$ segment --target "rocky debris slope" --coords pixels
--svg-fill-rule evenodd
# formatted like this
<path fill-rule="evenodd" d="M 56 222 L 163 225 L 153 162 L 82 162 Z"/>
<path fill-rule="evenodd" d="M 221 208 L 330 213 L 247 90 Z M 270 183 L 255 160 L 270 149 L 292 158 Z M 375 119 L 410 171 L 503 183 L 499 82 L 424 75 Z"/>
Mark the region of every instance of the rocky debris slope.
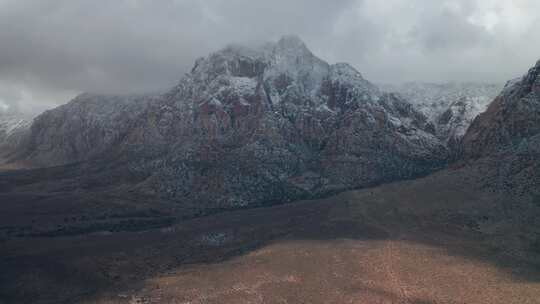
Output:
<path fill-rule="evenodd" d="M 426 117 L 397 95 L 382 92 L 348 64 L 331 65 L 314 56 L 301 40 L 295 37 L 284 37 L 280 41 L 252 49 L 239 46 L 231 46 L 196 61 L 192 71 L 167 93 L 150 97 L 110 97 L 83 95 L 66 105 L 50 111 L 38 117 L 32 126 L 29 143 L 20 150 L 24 158 L 42 166 L 60 165 L 92 159 L 124 162 L 131 173 L 144 178 L 135 190 L 208 209 L 236 208 L 319 196 L 337 191 L 423 175 L 444 165 L 447 157 L 446 147 L 434 134 L 433 128 Z"/>
<path fill-rule="evenodd" d="M 455 147 L 464 135 L 475 117 L 486 110 L 488 106 L 501 91 L 503 86 L 498 84 L 466 83 L 446 83 L 442 84 L 428 83 L 413 82 L 397 85 L 386 85 L 382 87 L 386 90 L 396 92 L 413 104 L 419 111 L 426 115 L 433 124 L 436 130 L 437 136 L 451 147 Z"/>

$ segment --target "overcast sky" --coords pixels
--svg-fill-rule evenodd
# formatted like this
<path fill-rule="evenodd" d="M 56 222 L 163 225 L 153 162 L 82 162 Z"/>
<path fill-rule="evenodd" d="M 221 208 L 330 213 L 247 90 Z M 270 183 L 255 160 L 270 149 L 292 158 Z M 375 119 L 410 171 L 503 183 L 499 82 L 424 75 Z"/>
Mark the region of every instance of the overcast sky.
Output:
<path fill-rule="evenodd" d="M 432 82 L 461 81 L 502 82 L 521 75 L 540 58 L 540 0 L 534 0 L 304 0 L 114 0 L 0 0 L 0 109 L 9 106 L 35 112 L 67 101 L 80 92 L 120 93 L 154 91 L 172 86 L 192 66 L 194 59 L 233 43 L 252 45 L 277 39 L 283 34 L 295 34 L 301 37 L 315 54 L 330 62 L 349 62 L 368 79 L 375 82 L 428 81 Z"/>

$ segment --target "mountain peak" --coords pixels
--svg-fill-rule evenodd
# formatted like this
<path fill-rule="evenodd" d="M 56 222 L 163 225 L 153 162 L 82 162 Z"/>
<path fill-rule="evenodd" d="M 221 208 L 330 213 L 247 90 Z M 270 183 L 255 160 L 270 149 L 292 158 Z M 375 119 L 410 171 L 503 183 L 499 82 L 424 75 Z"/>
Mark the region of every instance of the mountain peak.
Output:
<path fill-rule="evenodd" d="M 215 55 L 227 57 L 236 57 L 238 56 L 252 58 L 257 58 L 261 59 L 270 52 L 271 53 L 302 55 L 308 54 L 313 55 L 304 42 L 297 35 L 285 35 L 275 42 L 270 42 L 266 43 L 261 47 L 252 48 L 241 44 L 230 44 L 218 51 L 211 54 L 211 56 Z"/>
<path fill-rule="evenodd" d="M 200 83 L 207 83 L 221 76 L 228 76 L 252 78 L 262 76 L 265 80 L 276 79 L 284 75 L 293 79 L 301 85 L 302 89 L 312 92 L 316 91 L 323 78 L 329 74 L 329 64 L 313 54 L 298 36 L 288 35 L 281 38 L 276 42 L 270 42 L 256 48 L 247 47 L 239 45 L 231 45 L 206 57 L 197 60 L 191 74 Z"/>
<path fill-rule="evenodd" d="M 274 52 L 281 54 L 293 55 L 298 56 L 314 56 L 312 52 L 308 48 L 304 42 L 297 36 L 293 35 L 288 35 L 280 38 L 277 43 L 273 45 Z"/>
<path fill-rule="evenodd" d="M 293 35 L 285 35 L 280 38 L 277 43 L 278 46 L 284 48 L 294 48 L 298 49 L 302 48 L 307 49 L 306 45 L 305 44 L 301 39 L 299 36 Z"/>

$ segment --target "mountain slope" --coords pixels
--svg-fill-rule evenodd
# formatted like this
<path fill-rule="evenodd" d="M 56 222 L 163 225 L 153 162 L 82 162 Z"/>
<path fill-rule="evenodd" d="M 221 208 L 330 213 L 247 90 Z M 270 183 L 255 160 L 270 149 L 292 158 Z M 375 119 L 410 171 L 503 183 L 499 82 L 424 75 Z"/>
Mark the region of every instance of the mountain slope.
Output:
<path fill-rule="evenodd" d="M 475 119 L 463 140 L 465 156 L 474 158 L 492 155 L 506 151 L 517 152 L 521 149 L 529 150 L 537 145 L 540 128 L 540 61 L 520 79 L 509 82 L 500 95 L 490 105 L 486 112 Z"/>
<path fill-rule="evenodd" d="M 107 96 L 88 94 L 82 94 L 69 103 L 47 111 L 35 118 L 31 126 L 27 142 L 18 151 L 19 157 L 37 165 L 51 166 L 83 161 L 107 151 L 112 146 L 120 142 L 133 126 L 136 121 L 136 117 L 144 110 L 146 105 L 153 100 L 153 96 Z"/>

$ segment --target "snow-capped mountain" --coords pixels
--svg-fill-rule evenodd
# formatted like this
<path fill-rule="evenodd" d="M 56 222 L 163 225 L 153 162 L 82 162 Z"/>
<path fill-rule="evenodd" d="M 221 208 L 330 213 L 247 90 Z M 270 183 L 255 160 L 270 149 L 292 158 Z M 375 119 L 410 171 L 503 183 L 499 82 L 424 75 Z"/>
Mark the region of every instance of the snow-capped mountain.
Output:
<path fill-rule="evenodd" d="M 477 115 L 485 111 L 494 98 L 501 92 L 503 85 L 497 84 L 469 83 L 448 83 L 440 84 L 430 83 L 410 82 L 398 85 L 382 85 L 384 90 L 396 92 L 402 96 L 415 106 L 421 112 L 426 115 L 433 124 L 436 130 L 437 136 L 451 146 L 455 145 L 463 137 L 469 126 Z"/>
<path fill-rule="evenodd" d="M 191 72 L 181 79 L 178 85 L 162 95 L 135 97 L 114 97 L 82 95 L 68 104 L 40 115 L 32 126 L 28 142 L 19 149 L 19 157 L 40 166 L 58 165 L 100 159 L 102 163 L 125 164 L 130 172 L 138 178 L 137 190 L 194 205 L 198 208 L 230 208 L 288 201 L 425 174 L 443 165 L 447 156 L 446 146 L 434 135 L 434 129 L 426 117 L 397 95 L 382 92 L 348 64 L 328 64 L 314 55 L 298 37 L 289 36 L 257 48 L 231 46 L 197 60 Z"/>

